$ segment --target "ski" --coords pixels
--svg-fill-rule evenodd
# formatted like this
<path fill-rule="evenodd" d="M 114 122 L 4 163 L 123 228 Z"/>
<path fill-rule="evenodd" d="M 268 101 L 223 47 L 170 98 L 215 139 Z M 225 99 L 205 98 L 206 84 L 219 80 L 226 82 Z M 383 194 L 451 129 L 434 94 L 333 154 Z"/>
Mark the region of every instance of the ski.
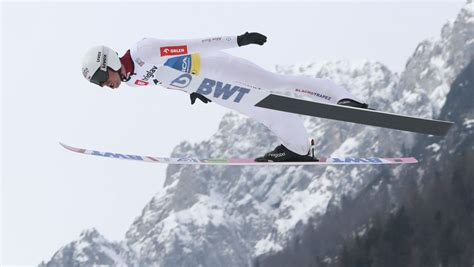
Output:
<path fill-rule="evenodd" d="M 403 115 L 366 109 L 309 101 L 282 96 L 274 94 L 270 94 L 255 105 L 258 107 L 311 116 L 368 125 L 413 132 L 442 136 L 446 135 L 453 123 L 452 122 L 426 119 Z"/>
<path fill-rule="evenodd" d="M 130 160 L 154 163 L 190 165 L 219 165 L 232 166 L 255 165 L 261 166 L 270 165 L 372 165 L 395 164 L 405 164 L 416 163 L 418 162 L 414 157 L 391 158 L 367 157 L 320 157 L 318 162 L 255 162 L 254 159 L 235 158 L 223 159 L 205 159 L 184 157 L 182 158 L 157 157 L 153 156 L 145 156 L 99 151 L 73 147 L 62 143 L 59 144 L 66 149 L 75 152 L 84 154 L 116 159 Z"/>

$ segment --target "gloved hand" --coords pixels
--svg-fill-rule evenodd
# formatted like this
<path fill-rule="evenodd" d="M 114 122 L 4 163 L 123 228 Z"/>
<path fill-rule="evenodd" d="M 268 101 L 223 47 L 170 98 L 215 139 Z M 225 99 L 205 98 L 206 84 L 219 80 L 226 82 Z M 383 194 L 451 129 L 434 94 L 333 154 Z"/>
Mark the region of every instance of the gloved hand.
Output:
<path fill-rule="evenodd" d="M 259 33 L 253 32 L 252 33 L 246 32 L 247 33 L 238 36 L 237 39 L 238 46 L 242 46 L 250 44 L 255 44 L 262 45 L 267 41 L 267 37 L 264 35 Z"/>
<path fill-rule="evenodd" d="M 190 94 L 191 105 L 193 105 L 195 103 L 196 99 L 198 99 L 205 103 L 206 105 L 208 102 L 212 102 L 212 101 L 200 94 L 194 92 Z"/>

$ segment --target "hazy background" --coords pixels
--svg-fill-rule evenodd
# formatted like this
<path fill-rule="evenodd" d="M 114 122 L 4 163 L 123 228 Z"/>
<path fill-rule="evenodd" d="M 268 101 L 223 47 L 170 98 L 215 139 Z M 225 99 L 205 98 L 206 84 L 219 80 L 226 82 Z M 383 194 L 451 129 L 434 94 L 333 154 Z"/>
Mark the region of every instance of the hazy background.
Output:
<path fill-rule="evenodd" d="M 36 264 L 51 257 L 56 250 L 77 237 L 84 228 L 95 227 L 110 240 L 121 240 L 129 226 L 144 206 L 161 187 L 165 177 L 166 165 L 111 160 L 80 155 L 65 150 L 58 145 L 59 141 L 75 146 L 110 151 L 161 156 L 168 156 L 176 144 L 183 140 L 195 142 L 210 138 L 226 110 L 214 104 L 205 105 L 200 102 L 193 106 L 189 105 L 189 97 L 183 93 L 159 88 L 128 88 L 124 85 L 116 91 L 97 87 L 89 83 L 82 77 L 80 64 L 85 51 L 93 45 L 104 44 L 116 49 L 121 54 L 137 41 L 146 36 L 160 38 L 181 39 L 241 34 L 247 31 L 258 31 L 268 36 L 268 42 L 263 47 L 251 46 L 226 51 L 232 54 L 246 58 L 270 70 L 277 64 L 296 64 L 304 62 L 343 59 L 356 60 L 367 59 L 380 61 L 396 72 L 402 71 L 408 58 L 422 39 L 439 35 L 439 29 L 449 19 L 454 18 L 465 1 L 454 1 L 445 2 L 374 2 L 288 3 L 283 2 L 237 3 L 165 3 L 53 3 L 27 3 L 1 2 L 2 7 L 1 124 L 1 265 Z M 254 151 L 257 156 L 267 151 Z"/>

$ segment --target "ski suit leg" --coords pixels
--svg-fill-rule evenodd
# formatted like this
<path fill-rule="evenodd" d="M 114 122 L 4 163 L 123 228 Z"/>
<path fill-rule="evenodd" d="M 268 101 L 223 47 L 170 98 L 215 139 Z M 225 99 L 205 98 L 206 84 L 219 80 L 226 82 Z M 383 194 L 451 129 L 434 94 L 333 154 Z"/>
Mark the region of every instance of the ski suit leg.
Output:
<path fill-rule="evenodd" d="M 268 71 L 257 65 L 247 60 L 229 55 L 223 52 L 217 52 L 205 57 L 203 61 L 203 67 L 208 71 L 228 80 L 230 79 L 235 82 L 241 85 L 245 85 L 251 89 L 259 89 L 263 90 L 283 93 L 288 92 L 295 93 L 313 98 L 315 101 L 335 104 L 340 100 L 346 98 L 352 99 L 364 104 L 364 102 L 343 87 L 336 84 L 331 80 L 323 78 L 319 78 L 301 75 L 284 75 Z"/>
<path fill-rule="evenodd" d="M 343 88 L 338 86 L 331 81 L 326 79 L 321 79 L 304 76 L 298 76 L 282 75 L 268 71 L 253 63 L 244 59 L 232 56 L 223 52 L 215 52 L 211 53 L 201 54 L 201 75 L 218 79 L 254 90 L 262 90 L 278 92 L 294 92 L 310 96 L 317 101 L 322 102 L 337 103 L 340 99 L 347 98 L 358 99 Z M 278 136 L 285 147 L 296 153 L 303 155 L 308 153 L 310 147 L 309 136 L 303 122 L 302 118 L 298 115 L 278 111 L 268 110 L 252 106 L 250 107 L 241 107 L 238 111 L 262 123 Z"/>
<path fill-rule="evenodd" d="M 289 113 L 261 108 L 253 106 L 241 106 L 237 109 L 233 108 L 243 114 L 258 121 L 263 124 L 268 128 L 281 140 L 282 144 L 290 150 L 301 155 L 306 155 L 310 148 L 309 137 L 302 118 L 298 115 Z M 242 71 L 249 68 L 245 65 L 241 65 L 241 63 L 254 64 L 246 61 L 242 62 L 236 62 L 234 57 L 224 53 L 216 52 L 218 53 L 206 54 L 201 55 L 201 75 L 231 83 L 254 90 L 258 90 L 249 84 L 244 84 L 240 78 L 244 76 Z M 253 76 L 258 78 L 258 74 Z M 258 67 L 256 64 L 254 67 Z"/>

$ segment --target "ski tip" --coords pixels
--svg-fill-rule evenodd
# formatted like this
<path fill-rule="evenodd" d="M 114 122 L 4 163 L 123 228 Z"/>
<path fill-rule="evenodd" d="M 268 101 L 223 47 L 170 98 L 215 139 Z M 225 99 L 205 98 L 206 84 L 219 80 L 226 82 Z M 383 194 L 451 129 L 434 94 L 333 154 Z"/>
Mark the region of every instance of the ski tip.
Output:
<path fill-rule="evenodd" d="M 61 142 L 58 143 L 64 148 L 68 149 L 68 146 L 65 144 Z"/>
<path fill-rule="evenodd" d="M 64 148 L 70 150 L 74 150 L 74 148 L 65 144 L 61 142 L 58 143 Z"/>
<path fill-rule="evenodd" d="M 70 146 L 65 144 L 61 142 L 58 143 L 64 148 L 71 151 L 80 153 L 84 153 L 85 151 L 85 149 L 81 149 Z"/>

